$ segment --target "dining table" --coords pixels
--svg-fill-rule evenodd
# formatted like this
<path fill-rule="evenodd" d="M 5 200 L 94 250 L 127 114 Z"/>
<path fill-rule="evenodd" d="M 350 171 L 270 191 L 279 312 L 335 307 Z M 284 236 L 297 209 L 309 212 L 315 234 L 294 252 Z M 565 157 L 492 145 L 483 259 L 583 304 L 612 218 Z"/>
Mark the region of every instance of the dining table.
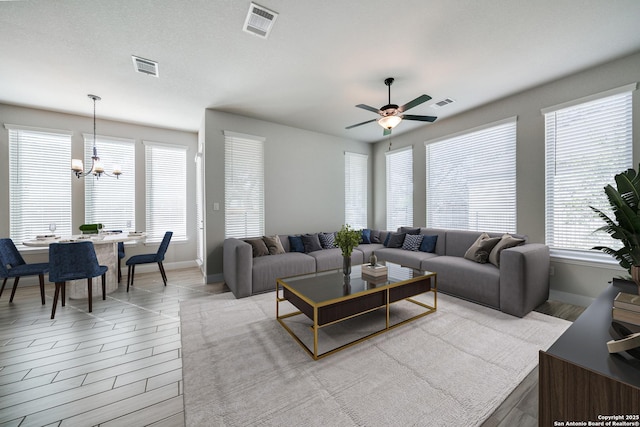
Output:
<path fill-rule="evenodd" d="M 39 236 L 34 239 L 23 241 L 23 245 L 30 247 L 47 247 L 52 243 L 68 243 L 82 241 L 89 241 L 93 243 L 97 258 L 100 265 L 106 265 L 108 268 L 105 279 L 106 289 L 106 294 L 111 293 L 118 289 L 118 242 L 137 242 L 145 240 L 146 234 L 142 232 L 103 232 L 98 234 L 87 234 L 68 236 L 68 237 L 49 235 Z M 74 280 L 68 282 L 66 294 L 70 299 L 84 299 L 88 298 L 88 289 L 86 284 L 86 280 Z M 101 280 L 94 280 L 92 286 L 93 295 L 101 295 Z"/>

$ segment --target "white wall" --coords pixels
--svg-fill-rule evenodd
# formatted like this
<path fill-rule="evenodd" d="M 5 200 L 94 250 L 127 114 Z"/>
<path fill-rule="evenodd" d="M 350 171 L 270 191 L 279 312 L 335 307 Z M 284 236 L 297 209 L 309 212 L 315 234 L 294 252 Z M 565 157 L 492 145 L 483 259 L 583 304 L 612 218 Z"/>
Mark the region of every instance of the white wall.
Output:
<path fill-rule="evenodd" d="M 213 110 L 206 110 L 204 128 L 206 144 L 205 158 L 206 208 L 207 275 L 209 281 L 219 280 L 222 272 L 222 244 L 224 240 L 224 131 L 231 131 L 265 138 L 265 234 L 282 234 L 307 233 L 338 230 L 344 222 L 344 152 L 349 151 L 370 155 L 372 145 Z M 370 179 L 369 184 L 369 201 L 372 196 L 372 183 Z M 220 211 L 213 210 L 213 203 L 219 203 Z M 368 217 L 372 219 L 372 212 L 370 207 Z"/>
<path fill-rule="evenodd" d="M 143 140 L 168 143 L 187 146 L 187 224 L 188 242 L 172 242 L 165 257 L 165 262 L 168 266 L 172 263 L 188 265 L 195 265 L 196 251 L 195 204 L 195 169 L 192 162 L 197 148 L 197 133 L 171 130 L 98 119 L 96 126 L 98 135 L 135 139 L 136 171 L 136 228 L 144 230 L 146 225 L 145 212 L 145 164 Z M 83 133 L 93 133 L 93 121 L 91 116 L 80 116 L 3 104 L 0 105 L 0 202 L 0 236 L 9 236 L 9 176 L 8 153 L 8 132 L 4 127 L 5 123 L 17 125 L 73 131 L 72 152 L 75 157 L 83 158 Z M 78 180 L 73 176 L 72 197 L 72 227 L 76 230 L 84 221 L 84 190 L 83 179 Z M 46 262 L 48 255 L 46 249 L 22 253 L 27 262 Z M 126 248 L 127 256 L 143 253 L 155 252 L 158 244 L 150 246 L 138 245 Z M 69 171 L 70 180 L 73 174 Z"/>
<path fill-rule="evenodd" d="M 640 53 L 638 53 L 561 79 L 500 100 L 454 117 L 437 121 L 433 124 L 409 133 L 392 138 L 393 148 L 414 145 L 414 226 L 426 225 L 425 142 L 437 138 L 517 115 L 517 227 L 519 233 L 527 234 L 532 242 L 544 242 L 545 236 L 545 151 L 544 118 L 540 109 L 626 85 L 640 80 Z M 612 277 L 624 274 L 624 270 L 610 265 L 591 264 L 580 262 L 553 260 L 554 274 L 551 278 L 551 288 L 555 296 L 570 298 L 572 293 L 586 298 L 575 298 L 573 302 L 585 301 L 598 295 Z M 385 206 L 386 200 L 385 159 L 384 153 L 388 148 L 388 141 L 380 141 L 374 146 L 374 228 L 385 228 Z M 634 165 L 640 158 L 640 95 L 636 90 L 634 98 Z M 487 153 L 487 161 L 491 160 L 491 153 Z"/>

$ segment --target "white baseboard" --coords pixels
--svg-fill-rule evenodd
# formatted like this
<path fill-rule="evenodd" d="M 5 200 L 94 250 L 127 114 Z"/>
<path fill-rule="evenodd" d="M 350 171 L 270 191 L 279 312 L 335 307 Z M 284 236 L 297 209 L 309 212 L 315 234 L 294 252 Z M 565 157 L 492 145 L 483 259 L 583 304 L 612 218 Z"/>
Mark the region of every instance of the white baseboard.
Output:
<path fill-rule="evenodd" d="M 580 306 L 587 307 L 593 303 L 594 298 L 576 294 L 559 291 L 551 289 L 549 299 L 561 302 Z"/>

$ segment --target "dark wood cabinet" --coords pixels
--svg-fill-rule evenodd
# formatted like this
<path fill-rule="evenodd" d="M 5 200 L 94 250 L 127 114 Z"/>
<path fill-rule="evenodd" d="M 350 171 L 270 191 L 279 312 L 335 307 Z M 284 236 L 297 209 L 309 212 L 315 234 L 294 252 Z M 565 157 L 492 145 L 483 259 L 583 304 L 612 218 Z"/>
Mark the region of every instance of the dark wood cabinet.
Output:
<path fill-rule="evenodd" d="M 611 425 L 640 425 L 640 360 L 633 358 L 626 353 L 616 354 L 609 354 L 605 343 L 612 339 L 610 332 L 612 302 L 618 292 L 637 293 L 637 287 L 630 282 L 614 280 L 606 289 L 547 351 L 539 351 L 539 426 L 584 425 L 606 425 L 607 421 L 626 422 L 630 424 L 607 424 Z"/>

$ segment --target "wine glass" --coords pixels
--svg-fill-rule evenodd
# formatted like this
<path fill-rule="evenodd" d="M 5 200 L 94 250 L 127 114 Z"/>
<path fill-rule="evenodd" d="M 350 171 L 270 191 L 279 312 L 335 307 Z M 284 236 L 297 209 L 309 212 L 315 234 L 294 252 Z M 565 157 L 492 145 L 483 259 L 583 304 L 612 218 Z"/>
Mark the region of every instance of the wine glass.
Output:
<path fill-rule="evenodd" d="M 49 225 L 49 229 L 54 235 L 55 233 L 56 228 L 56 224 L 55 222 L 51 222 Z"/>

